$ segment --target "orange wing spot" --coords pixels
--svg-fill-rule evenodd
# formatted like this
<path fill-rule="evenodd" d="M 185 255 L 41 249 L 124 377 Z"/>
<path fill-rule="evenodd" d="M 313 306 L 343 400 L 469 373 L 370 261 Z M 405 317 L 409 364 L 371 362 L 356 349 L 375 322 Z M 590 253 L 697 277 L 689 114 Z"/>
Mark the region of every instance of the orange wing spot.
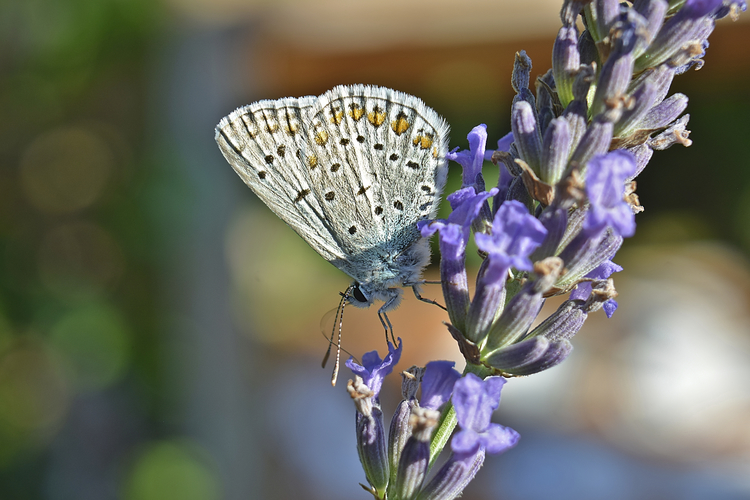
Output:
<path fill-rule="evenodd" d="M 311 169 L 314 169 L 318 164 L 318 157 L 315 155 L 311 155 L 306 158 Z"/>
<path fill-rule="evenodd" d="M 356 103 L 351 103 L 350 106 L 349 116 L 356 121 L 359 121 L 365 113 L 365 111 L 360 105 Z"/>
<path fill-rule="evenodd" d="M 435 159 L 436 159 L 440 156 L 439 155 L 437 148 L 433 148 L 432 154 Z"/>
<path fill-rule="evenodd" d="M 285 132 L 290 135 L 294 135 L 299 129 L 299 125 L 300 124 L 291 122 L 285 128 Z"/>
<path fill-rule="evenodd" d="M 368 120 L 373 126 L 378 127 L 385 121 L 386 117 L 386 113 L 376 106 L 367 116 Z"/>
<path fill-rule="evenodd" d="M 315 133 L 315 137 L 314 138 L 316 143 L 320 146 L 322 146 L 326 144 L 328 140 L 328 133 L 324 130 L 320 130 Z"/>
<path fill-rule="evenodd" d="M 332 115 L 329 121 L 333 124 L 338 125 L 342 122 L 344 114 L 343 111 L 337 109 L 333 111 L 332 110 Z"/>
<path fill-rule="evenodd" d="M 422 149 L 428 149 L 432 146 L 433 140 L 429 135 L 417 135 L 413 140 L 414 146 L 418 146 Z"/>
<path fill-rule="evenodd" d="M 279 128 L 278 124 L 274 122 L 267 122 L 266 124 L 266 128 L 269 133 L 275 133 Z"/>
<path fill-rule="evenodd" d="M 391 126 L 395 133 L 400 136 L 403 133 L 409 128 L 411 124 L 407 121 L 405 113 L 399 113 L 396 118 L 391 124 Z"/>

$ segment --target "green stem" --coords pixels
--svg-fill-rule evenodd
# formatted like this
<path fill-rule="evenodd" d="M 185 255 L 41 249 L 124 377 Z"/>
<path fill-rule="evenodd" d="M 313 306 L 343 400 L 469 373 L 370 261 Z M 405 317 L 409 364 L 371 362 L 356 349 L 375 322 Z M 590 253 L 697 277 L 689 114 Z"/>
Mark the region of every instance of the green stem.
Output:
<path fill-rule="evenodd" d="M 444 448 L 450 438 L 457 423 L 455 411 L 452 402 L 448 402 L 442 413 L 440 422 L 436 431 L 433 436 L 430 446 L 430 460 L 428 470 L 432 468 L 437 458 Z"/>

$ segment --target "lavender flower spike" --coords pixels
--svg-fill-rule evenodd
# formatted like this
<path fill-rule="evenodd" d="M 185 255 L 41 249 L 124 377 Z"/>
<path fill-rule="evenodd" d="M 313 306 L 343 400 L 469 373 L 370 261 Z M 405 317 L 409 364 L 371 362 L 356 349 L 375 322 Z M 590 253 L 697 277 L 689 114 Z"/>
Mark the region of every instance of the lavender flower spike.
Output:
<path fill-rule="evenodd" d="M 499 404 L 501 390 L 506 380 L 501 377 L 489 377 L 483 380 L 470 372 L 456 383 L 452 399 L 460 430 L 451 440 L 452 455 L 432 480 L 425 487 L 418 498 L 422 500 L 446 500 L 456 498 L 473 478 L 483 462 L 486 453 L 495 454 L 503 452 L 515 445 L 520 437 L 516 431 L 490 422 L 491 415 Z"/>

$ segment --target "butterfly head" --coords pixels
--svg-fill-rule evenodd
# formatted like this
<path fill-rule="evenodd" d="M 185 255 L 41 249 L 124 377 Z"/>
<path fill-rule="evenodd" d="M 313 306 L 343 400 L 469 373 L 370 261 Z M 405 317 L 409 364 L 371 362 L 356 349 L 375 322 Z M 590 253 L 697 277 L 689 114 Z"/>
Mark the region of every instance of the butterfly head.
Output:
<path fill-rule="evenodd" d="M 345 293 L 346 298 L 348 303 L 357 307 L 366 308 L 370 306 L 374 302 L 374 298 L 363 285 L 355 281 L 350 285 Z"/>
<path fill-rule="evenodd" d="M 402 292 L 401 288 L 394 288 L 379 286 L 375 286 L 371 283 L 361 283 L 354 281 L 343 294 L 347 303 L 360 308 L 368 308 L 377 300 L 386 302 L 381 308 L 381 312 L 393 309 L 400 303 Z"/>

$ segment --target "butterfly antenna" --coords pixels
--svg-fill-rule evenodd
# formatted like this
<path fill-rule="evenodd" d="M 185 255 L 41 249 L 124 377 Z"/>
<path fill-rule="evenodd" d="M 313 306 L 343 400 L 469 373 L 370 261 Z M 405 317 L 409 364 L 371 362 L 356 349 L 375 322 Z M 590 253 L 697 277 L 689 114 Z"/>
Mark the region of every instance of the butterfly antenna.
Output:
<path fill-rule="evenodd" d="M 336 344 L 337 348 L 336 353 L 336 359 L 332 375 L 331 384 L 335 387 L 340 367 L 341 342 L 343 323 L 343 318 L 344 308 L 347 300 L 353 287 L 353 285 L 347 288 L 345 292 L 340 292 L 342 298 L 338 306 L 331 335 L 328 344 L 328 348 L 322 362 L 322 366 L 324 368 L 330 355 L 333 344 L 333 339 L 336 333 L 336 327 L 338 323 L 338 338 Z"/>

